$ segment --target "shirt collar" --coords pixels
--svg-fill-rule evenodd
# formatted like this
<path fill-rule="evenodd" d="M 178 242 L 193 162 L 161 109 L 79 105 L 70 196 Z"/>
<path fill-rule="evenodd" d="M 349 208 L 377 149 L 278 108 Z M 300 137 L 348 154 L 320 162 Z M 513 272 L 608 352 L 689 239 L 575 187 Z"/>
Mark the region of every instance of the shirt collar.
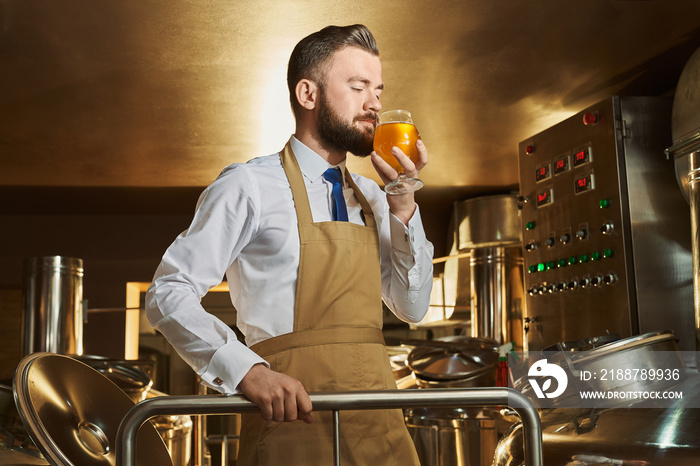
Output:
<path fill-rule="evenodd" d="M 345 186 L 345 160 L 341 161 L 338 165 L 331 165 L 326 160 L 296 138 L 293 134 L 290 139 L 291 147 L 295 155 L 302 174 L 312 181 L 314 181 L 321 177 L 326 170 L 331 167 L 336 167 L 340 168 L 343 178 L 343 183 Z"/>

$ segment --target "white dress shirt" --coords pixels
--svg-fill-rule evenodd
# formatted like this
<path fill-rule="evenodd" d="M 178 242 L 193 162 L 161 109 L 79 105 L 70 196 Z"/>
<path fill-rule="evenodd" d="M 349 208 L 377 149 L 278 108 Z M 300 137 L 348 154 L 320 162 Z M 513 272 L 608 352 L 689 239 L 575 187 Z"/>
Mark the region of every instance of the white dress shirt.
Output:
<path fill-rule="evenodd" d="M 219 176 L 200 196 L 192 223 L 186 231 L 179 235 L 165 253 L 146 296 L 146 314 L 151 324 L 163 334 L 206 385 L 227 394 L 235 393 L 242 378 L 254 364 L 265 362 L 239 341 L 228 325 L 204 310 L 200 303 L 201 298 L 226 276 L 232 302 L 237 311 L 237 325 L 250 345 L 292 331 L 299 260 L 299 239 L 296 213 L 290 187 L 278 153 L 226 167 Z M 386 195 L 374 181 L 355 174 L 350 174 L 370 204 L 377 220 L 380 242 L 382 293 L 386 305 L 402 320 L 413 323 L 421 320 L 428 308 L 432 283 L 433 245 L 426 239 L 418 207 L 407 227 L 389 212 Z M 330 165 L 325 160 L 292 136 L 291 143 L 304 178 L 314 222 L 332 221 L 332 184 L 321 175 Z M 344 179 L 344 192 L 350 222 L 363 224 L 360 206 L 352 190 Z M 345 162 L 338 165 L 345 175 Z"/>

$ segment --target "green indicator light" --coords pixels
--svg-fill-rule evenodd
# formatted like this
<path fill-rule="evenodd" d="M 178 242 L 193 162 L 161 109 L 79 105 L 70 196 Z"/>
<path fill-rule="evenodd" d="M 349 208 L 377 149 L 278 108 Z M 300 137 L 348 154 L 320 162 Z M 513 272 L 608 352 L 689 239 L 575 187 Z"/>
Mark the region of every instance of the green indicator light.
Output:
<path fill-rule="evenodd" d="M 577 262 L 577 258 L 575 256 L 571 256 L 570 258 L 569 256 L 568 263 L 570 265 L 575 265 Z"/>
<path fill-rule="evenodd" d="M 546 268 L 547 270 L 551 270 L 555 268 L 555 263 L 552 261 L 546 263 Z"/>
<path fill-rule="evenodd" d="M 603 199 L 599 201 L 599 207 L 602 208 L 606 208 L 610 207 L 611 203 L 608 199 Z"/>
<path fill-rule="evenodd" d="M 603 252 L 603 257 L 606 258 L 611 258 L 613 255 L 613 251 L 610 249 L 605 249 Z"/>
<path fill-rule="evenodd" d="M 528 266 L 528 271 L 529 273 L 533 273 L 536 272 L 536 266 L 532 265 Z"/>
<path fill-rule="evenodd" d="M 532 222 L 526 222 L 526 230 L 533 230 L 535 227 L 535 222 L 530 221 Z"/>
<path fill-rule="evenodd" d="M 585 263 L 588 262 L 589 257 L 585 254 L 583 254 L 579 256 L 579 260 L 581 263 Z"/>
<path fill-rule="evenodd" d="M 559 259 L 557 262 L 557 266 L 559 267 L 563 267 L 567 265 L 567 263 L 565 259 Z"/>
<path fill-rule="evenodd" d="M 591 253 L 591 259 L 592 261 L 596 261 L 600 259 L 600 253 L 598 252 L 595 252 Z"/>
<path fill-rule="evenodd" d="M 537 266 L 537 271 L 540 272 L 544 271 L 545 269 L 545 264 L 543 263 L 538 263 Z"/>

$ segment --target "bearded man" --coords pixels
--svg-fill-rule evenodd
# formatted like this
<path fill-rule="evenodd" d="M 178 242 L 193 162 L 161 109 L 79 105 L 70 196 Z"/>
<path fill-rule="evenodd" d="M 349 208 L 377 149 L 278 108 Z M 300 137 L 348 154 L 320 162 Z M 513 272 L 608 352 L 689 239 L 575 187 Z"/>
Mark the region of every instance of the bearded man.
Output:
<path fill-rule="evenodd" d="M 330 26 L 299 41 L 290 58 L 287 79 L 296 128 L 282 152 L 227 167 L 199 198 L 193 222 L 166 251 L 146 298 L 146 313 L 152 325 L 163 334 L 206 385 L 225 394 L 241 393 L 259 407 L 262 415 L 244 415 L 238 465 L 326 465 L 332 462 L 331 413 L 315 413 L 307 392 L 396 389 L 382 335 L 382 302 L 403 321 L 418 322 L 427 312 L 432 284 L 433 245 L 427 241 L 413 193 L 386 195 L 374 181 L 346 171 L 347 152 L 370 158 L 384 184 L 397 178 L 399 174 L 371 150 L 383 86 L 378 47 L 370 31 L 364 25 Z M 418 465 L 418 461 L 400 410 L 340 412 L 342 465 Z M 226 275 L 244 345 L 227 325 L 203 309 L 199 300 Z M 424 143 L 416 143 L 419 159 L 414 163 L 396 147 L 392 152 L 411 178 L 429 162 Z"/>

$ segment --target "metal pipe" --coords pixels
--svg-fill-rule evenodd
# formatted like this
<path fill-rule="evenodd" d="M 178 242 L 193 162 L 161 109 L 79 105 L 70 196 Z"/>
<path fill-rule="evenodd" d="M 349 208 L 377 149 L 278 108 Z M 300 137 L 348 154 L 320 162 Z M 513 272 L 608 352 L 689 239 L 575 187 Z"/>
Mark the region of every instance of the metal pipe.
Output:
<path fill-rule="evenodd" d="M 437 407 L 496 406 L 507 406 L 518 412 L 523 424 L 523 438 L 526 466 L 543 466 L 542 443 L 542 431 L 538 412 L 533 403 L 518 391 L 508 388 L 466 388 L 464 389 L 427 389 L 315 393 L 309 394 L 313 405 L 313 409 L 317 411 Z M 245 413 L 258 411 L 257 407 L 241 395 L 226 396 L 218 395 L 204 396 L 169 396 L 148 399 L 137 404 L 127 412 L 118 429 L 116 441 L 116 466 L 136 466 L 136 438 L 140 426 L 150 418 L 161 415 L 192 415 Z"/>
<path fill-rule="evenodd" d="M 340 445 L 339 410 L 333 410 L 333 435 L 334 441 L 333 448 L 334 462 L 334 466 L 340 466 Z"/>

